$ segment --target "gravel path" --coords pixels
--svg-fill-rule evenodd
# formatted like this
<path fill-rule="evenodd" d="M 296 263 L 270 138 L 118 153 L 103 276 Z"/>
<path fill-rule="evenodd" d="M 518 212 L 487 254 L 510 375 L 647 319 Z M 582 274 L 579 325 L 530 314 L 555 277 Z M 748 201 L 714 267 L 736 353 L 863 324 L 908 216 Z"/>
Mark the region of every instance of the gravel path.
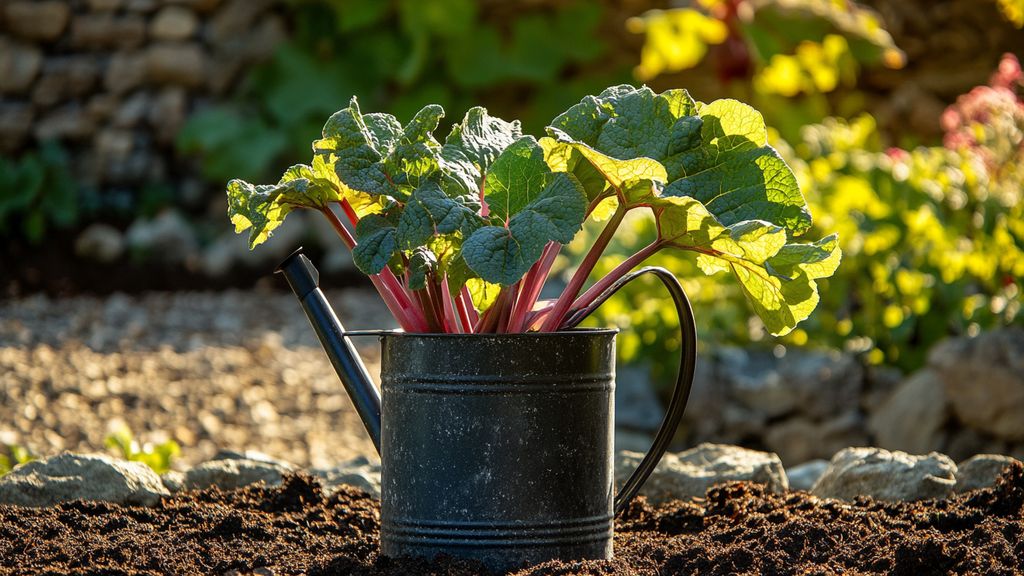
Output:
<path fill-rule="evenodd" d="M 63 451 L 104 451 L 104 438 L 115 427 L 127 424 L 140 442 L 159 442 L 172 437 L 183 446 L 176 468 L 198 463 L 223 450 L 257 450 L 302 466 L 328 466 L 358 455 L 373 455 L 373 448 L 293 295 L 269 291 L 232 291 L 213 293 L 153 293 L 140 296 L 80 297 L 52 301 L 42 296 L 0 302 L 0 444 L 23 444 L 40 456 Z M 360 290 L 327 293 L 348 329 L 394 327 L 386 310 L 374 293 Z M 373 375 L 379 370 L 377 343 L 371 337 L 359 343 Z"/>

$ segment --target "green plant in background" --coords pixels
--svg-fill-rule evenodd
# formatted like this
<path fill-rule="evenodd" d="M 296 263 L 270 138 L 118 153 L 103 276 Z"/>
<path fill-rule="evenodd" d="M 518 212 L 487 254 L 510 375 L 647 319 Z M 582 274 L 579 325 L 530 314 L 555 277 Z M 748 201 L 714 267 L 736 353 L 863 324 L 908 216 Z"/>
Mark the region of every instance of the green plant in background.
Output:
<path fill-rule="evenodd" d="M 882 64 L 894 68 L 902 67 L 905 58 L 874 12 L 851 1 L 815 0 L 695 0 L 690 7 L 649 11 L 628 21 L 626 26 L 633 32 L 644 34 L 645 42 L 635 73 L 641 81 L 695 67 L 713 53 L 713 64 L 720 82 L 764 112 L 770 123 L 788 138 L 796 137 L 800 126 L 860 104 L 855 94 L 849 103 L 838 105 L 824 96 L 841 86 L 854 87 L 860 68 Z M 798 97 L 799 105 L 790 99 Z"/>
<path fill-rule="evenodd" d="M 68 227 L 75 223 L 79 215 L 77 187 L 68 167 L 66 154 L 57 144 L 48 143 L 35 150 L 28 152 L 17 159 L 0 157 L 0 233 L 12 232 L 15 228 L 33 243 L 43 240 L 49 227 Z"/>
<path fill-rule="evenodd" d="M 1018 28 L 1024 28 L 1024 0 L 997 0 L 998 5 L 1003 15 Z"/>
<path fill-rule="evenodd" d="M 36 459 L 29 449 L 20 445 L 15 444 L 13 445 L 5 445 L 0 452 L 0 477 L 10 472 L 15 466 L 29 462 Z"/>
<path fill-rule="evenodd" d="M 131 430 L 126 427 L 120 427 L 105 438 L 104 442 L 107 447 L 117 451 L 118 456 L 126 460 L 140 462 L 147 465 L 157 473 L 161 474 L 170 470 L 172 462 L 180 453 L 180 445 L 172 439 L 155 445 L 148 443 L 141 445 L 135 439 Z"/>
<path fill-rule="evenodd" d="M 980 330 L 1024 321 L 1021 279 L 1024 275 L 1024 121 L 1020 65 L 1012 55 L 1006 55 L 989 86 L 978 87 L 962 97 L 944 113 L 945 146 L 882 150 L 869 116 L 849 122 L 835 120 L 805 129 L 803 141 L 795 147 L 794 170 L 812 192 L 808 199 L 823 224 L 842 233 L 849 264 L 830 282 L 829 303 L 807 328 L 814 338 L 838 347 L 845 341 L 869 352 L 868 359 L 911 369 L 920 366 L 930 345 L 950 334 L 975 334 Z"/>
<path fill-rule="evenodd" d="M 929 348 L 944 337 L 1024 322 L 1022 285 L 1024 270 L 1024 105 L 1021 99 L 1021 69 L 1015 58 L 1007 54 L 989 86 L 977 87 L 948 109 L 943 118 L 947 145 L 906 150 L 883 147 L 871 116 L 863 115 L 852 121 L 833 119 L 806 127 L 795 146 L 774 142 L 797 176 L 818 227 L 838 233 L 845 260 L 834 277 L 822 281 L 822 305 L 802 325 L 783 338 L 783 343 L 844 348 L 863 353 L 869 362 L 892 364 L 910 372 L 921 365 Z M 625 360 L 647 360 L 661 370 L 665 350 L 652 350 L 649 344 L 666 339 L 666 350 L 674 347 L 671 309 L 648 298 L 644 287 L 628 288 L 598 311 L 596 322 L 634 327 L 636 337 L 625 331 L 619 348 Z M 745 312 L 738 287 L 728 282 L 713 282 L 689 276 L 687 289 L 699 309 L 700 334 L 707 342 L 743 344 L 763 338 L 764 328 Z M 648 223 L 639 223 L 632 230 L 636 242 L 647 242 L 656 232 Z M 690 264 L 661 254 L 650 261 L 680 271 Z M 613 262 L 602 262 L 594 272 L 601 275 Z"/>
<path fill-rule="evenodd" d="M 584 94 L 628 78 L 628 68 L 600 61 L 608 46 L 598 29 L 603 17 L 602 3 L 594 0 L 547 3 L 482 4 L 471 0 L 292 0 L 289 10 L 295 27 L 291 38 L 275 52 L 272 60 L 249 75 L 235 101 L 216 105 L 194 116 L 179 135 L 179 150 L 201 155 L 205 176 L 220 182 L 236 176 L 254 180 L 269 177 L 276 164 L 302 161 L 294 152 L 305 148 L 318 135 L 323 119 L 354 95 L 369 109 L 388 109 L 404 121 L 429 102 L 451 110 L 465 110 L 480 101 L 499 115 L 520 118 L 527 130 L 540 130 L 546 121 Z"/>

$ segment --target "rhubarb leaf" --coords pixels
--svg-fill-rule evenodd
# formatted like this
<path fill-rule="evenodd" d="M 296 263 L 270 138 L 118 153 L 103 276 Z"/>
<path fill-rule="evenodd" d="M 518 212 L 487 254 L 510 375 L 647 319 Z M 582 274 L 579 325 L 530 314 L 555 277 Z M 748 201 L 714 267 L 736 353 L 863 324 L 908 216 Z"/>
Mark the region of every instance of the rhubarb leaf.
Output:
<path fill-rule="evenodd" d="M 313 143 L 314 154 L 321 156 L 333 167 L 340 182 L 354 191 L 374 196 L 387 196 L 403 200 L 418 186 L 436 176 L 440 165 L 441 146 L 432 135 L 444 113 L 440 106 L 432 105 L 425 107 L 404 127 L 391 115 L 374 113 L 363 115 L 354 97 L 348 106 L 332 115 L 323 128 L 322 138 Z"/>
<path fill-rule="evenodd" d="M 498 156 L 514 142 L 522 136 L 521 126 L 518 120 L 510 122 L 489 115 L 483 107 L 474 107 L 467 112 L 462 122 L 453 126 L 445 142 L 461 150 L 470 161 L 476 165 L 480 173 L 485 174 Z"/>
<path fill-rule="evenodd" d="M 425 245 L 435 236 L 461 232 L 464 238 L 484 223 L 473 208 L 465 205 L 458 200 L 448 197 L 437 184 L 430 183 L 419 188 L 412 194 L 401 215 L 396 231 L 398 244 L 402 250 L 409 250 Z"/>
<path fill-rule="evenodd" d="M 423 290 L 426 286 L 427 275 L 435 273 L 438 264 L 436 255 L 429 249 L 423 246 L 420 246 L 413 250 L 408 262 L 408 287 L 412 290 Z"/>
<path fill-rule="evenodd" d="M 237 179 L 229 182 L 227 186 L 228 204 L 228 213 L 237 233 L 250 230 L 249 243 L 251 249 L 263 242 L 282 224 L 288 213 L 295 208 L 323 209 L 331 202 L 341 200 L 340 191 L 330 179 L 320 178 L 312 167 L 305 165 L 295 165 L 287 169 L 277 185 L 254 185 Z"/>
<path fill-rule="evenodd" d="M 571 143 L 593 163 L 609 164 L 609 158 L 625 161 L 647 158 L 663 165 L 665 172 L 664 196 L 692 197 L 702 202 L 720 223 L 727 226 L 746 220 L 765 220 L 784 227 L 791 235 L 800 235 L 810 226 L 810 216 L 792 171 L 767 143 L 767 131 L 760 113 L 748 106 L 734 100 L 719 100 L 706 105 L 694 102 L 684 90 L 670 90 L 658 95 L 646 87 L 617 86 L 604 91 L 597 97 L 589 96 L 552 121 L 548 132 L 563 142 Z"/>
<path fill-rule="evenodd" d="M 503 153 L 494 161 L 485 177 L 485 200 L 491 217 L 503 220 L 518 212 L 540 194 L 545 183 L 542 178 L 551 172 L 544 159 L 544 150 L 533 137 L 527 136 L 519 139 L 505 149 Z"/>
<path fill-rule="evenodd" d="M 361 219 L 356 227 L 357 244 L 353 251 L 353 261 L 360 270 L 369 275 L 378 274 L 388 265 L 398 248 L 395 225 L 383 215 L 371 214 Z"/>
<path fill-rule="evenodd" d="M 567 173 L 535 172 L 530 176 L 516 170 L 500 171 L 496 169 L 504 156 L 496 161 L 491 174 L 500 174 L 496 178 L 509 178 L 495 181 L 502 187 L 496 190 L 491 188 L 497 198 L 506 199 L 505 191 L 510 189 L 521 190 L 530 200 L 520 208 L 519 200 L 501 205 L 491 213 L 491 225 L 480 228 L 466 239 L 462 247 L 463 256 L 470 268 L 486 281 L 508 286 L 519 280 L 540 257 L 546 244 L 551 241 L 567 244 L 580 228 L 585 214 L 587 199 L 581 185 Z M 523 149 L 513 150 L 515 164 L 534 163 L 537 158 L 533 152 L 525 154 Z M 512 188 L 509 182 L 518 182 L 524 188 Z M 547 169 L 541 153 L 540 160 L 543 170 Z M 508 212 L 510 207 L 518 209 L 513 213 Z M 493 184 L 489 174 L 488 185 Z M 539 149 L 534 140 L 533 146 Z"/>

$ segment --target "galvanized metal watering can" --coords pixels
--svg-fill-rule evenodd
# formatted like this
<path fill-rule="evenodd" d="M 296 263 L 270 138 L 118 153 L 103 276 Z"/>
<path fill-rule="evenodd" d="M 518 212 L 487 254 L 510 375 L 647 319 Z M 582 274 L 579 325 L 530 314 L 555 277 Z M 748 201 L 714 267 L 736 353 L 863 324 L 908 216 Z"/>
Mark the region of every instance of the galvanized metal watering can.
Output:
<path fill-rule="evenodd" d="M 380 546 L 383 556 L 434 556 L 442 554 L 479 560 L 492 570 L 505 570 L 553 559 L 611 559 L 614 515 L 626 507 L 662 457 L 683 413 L 693 377 L 696 353 L 696 335 L 690 303 L 674 275 L 662 268 L 644 268 L 623 278 L 599 297 L 592 306 L 574 313 L 568 325 L 573 328 L 615 291 L 642 274 L 655 274 L 667 286 L 679 314 L 683 337 L 680 369 L 668 410 L 648 454 L 616 495 L 614 488 L 614 386 L 616 329 L 569 329 L 553 333 L 497 334 L 411 334 L 387 331 L 346 332 L 318 286 L 318 273 L 300 248 L 278 267 L 303 307 L 382 459 L 382 477 Z M 382 346 L 381 392 L 377 390 L 348 336 L 379 334 Z"/>

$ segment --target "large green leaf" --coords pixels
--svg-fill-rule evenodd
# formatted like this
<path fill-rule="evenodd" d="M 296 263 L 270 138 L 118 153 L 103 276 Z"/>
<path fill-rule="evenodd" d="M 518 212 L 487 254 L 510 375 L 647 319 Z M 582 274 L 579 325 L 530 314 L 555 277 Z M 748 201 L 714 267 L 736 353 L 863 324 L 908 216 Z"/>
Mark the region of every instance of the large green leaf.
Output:
<path fill-rule="evenodd" d="M 353 251 L 353 261 L 360 270 L 369 275 L 378 274 L 387 266 L 394 256 L 398 248 L 396 227 L 393 221 L 383 214 L 372 214 L 361 219 L 356 227 L 357 244 Z"/>
<path fill-rule="evenodd" d="M 539 259 L 547 242 L 568 243 L 581 227 L 585 214 L 588 198 L 581 184 L 570 174 L 552 171 L 545 160 L 545 149 L 533 138 L 527 136 L 520 139 L 504 150 L 494 161 L 485 179 L 484 199 L 489 209 L 490 225 L 480 228 L 467 238 L 463 246 L 463 257 L 470 268 L 486 281 L 509 286 L 518 280 Z"/>
<path fill-rule="evenodd" d="M 426 106 L 404 127 L 391 115 L 378 113 L 362 114 L 357 101 L 353 96 L 349 106 L 331 115 L 323 129 L 323 138 L 313 143 L 314 154 L 325 158 L 326 163 L 332 166 L 339 180 L 347 187 L 355 191 L 374 196 L 386 196 L 404 200 L 418 186 L 436 177 L 439 167 L 441 147 L 432 135 L 444 113 L 439 105 Z"/>
<path fill-rule="evenodd" d="M 486 173 L 496 158 L 508 147 L 522 136 L 521 126 L 518 120 L 510 122 L 489 115 L 486 109 L 478 106 L 468 110 L 462 122 L 453 126 L 446 140 L 446 144 L 456 147 L 462 151 L 469 160 L 475 164 L 481 173 Z"/>
<path fill-rule="evenodd" d="M 399 246 L 404 250 L 411 250 L 419 246 L 425 246 L 435 235 L 446 235 L 460 232 L 464 237 L 483 224 L 473 207 L 467 206 L 461 202 L 446 195 L 437 184 L 430 183 L 419 188 L 412 194 L 400 217 L 396 233 Z"/>
<path fill-rule="evenodd" d="M 645 87 L 617 86 L 582 101 L 554 119 L 548 131 L 559 145 L 549 145 L 548 163 L 572 169 L 576 154 L 600 173 L 625 209 L 650 208 L 657 220 L 661 246 L 698 252 L 698 265 L 707 274 L 728 270 L 735 275 L 752 305 L 772 333 L 785 334 L 813 310 L 818 300 L 815 279 L 831 275 L 840 258 L 834 236 L 812 244 L 790 244 L 789 237 L 803 233 L 810 225 L 810 216 L 792 171 L 767 143 L 767 131 L 760 113 L 735 100 L 719 100 L 706 105 L 693 101 L 685 91 L 675 90 L 657 94 Z"/>
<path fill-rule="evenodd" d="M 328 178 L 318 176 L 312 167 L 305 165 L 296 165 L 289 168 L 276 185 L 254 185 L 241 180 L 232 180 L 227 184 L 228 206 L 228 215 L 238 233 L 249 230 L 249 246 L 253 248 L 267 239 L 277 227 L 281 225 L 289 212 L 295 208 L 307 208 L 320 209 L 325 207 L 331 202 L 341 200 L 340 192 Z"/>
<path fill-rule="evenodd" d="M 816 279 L 830 276 L 838 265 L 841 256 L 835 234 L 812 244 L 788 243 L 785 229 L 768 221 L 748 220 L 725 227 L 698 200 L 687 197 L 649 197 L 646 202 L 657 216 L 660 240 L 669 248 L 698 252 L 698 265 L 707 275 L 726 270 L 734 274 L 752 306 L 772 334 L 781 335 L 789 332 L 812 312 L 818 301 Z"/>
<path fill-rule="evenodd" d="M 810 215 L 791 170 L 767 143 L 766 129 L 761 115 L 751 107 L 734 100 L 721 100 L 705 105 L 695 102 L 685 90 L 671 90 L 657 95 L 647 87 L 615 86 L 596 96 L 589 96 L 553 120 L 549 131 L 556 139 L 577 146 L 596 167 L 614 161 L 634 161 L 643 158 L 656 161 L 664 166 L 664 196 L 690 196 L 704 203 L 719 222 L 728 225 L 751 219 L 765 220 L 783 227 L 792 235 L 802 234 L 810 225 Z"/>

